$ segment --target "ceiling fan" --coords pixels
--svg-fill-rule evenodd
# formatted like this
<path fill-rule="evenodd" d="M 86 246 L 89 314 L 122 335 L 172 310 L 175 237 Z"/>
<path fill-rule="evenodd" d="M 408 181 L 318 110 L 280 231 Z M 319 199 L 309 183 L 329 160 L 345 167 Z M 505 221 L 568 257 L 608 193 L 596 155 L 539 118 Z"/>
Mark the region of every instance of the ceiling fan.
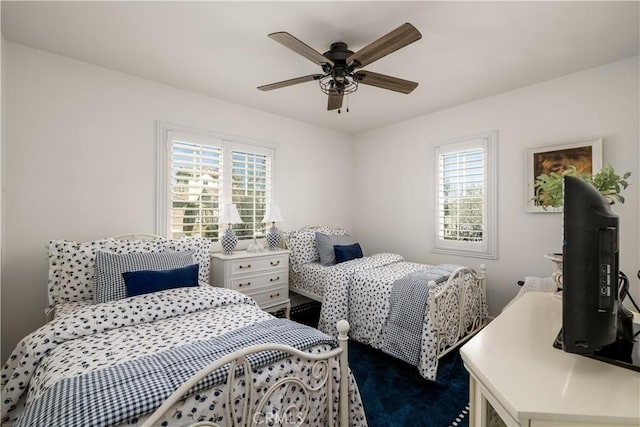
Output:
<path fill-rule="evenodd" d="M 330 45 L 330 50 L 322 54 L 290 34 L 286 32 L 271 33 L 267 36 L 322 67 L 323 74 L 313 74 L 257 87 L 259 90 L 266 91 L 285 87 L 309 81 L 317 80 L 323 93 L 328 95 L 328 110 L 341 109 L 344 96 L 356 91 L 360 83 L 407 94 L 411 92 L 417 87 L 418 83 L 386 75 L 364 70 L 356 70 L 420 39 L 422 35 L 411 23 L 405 23 L 394 30 L 374 41 L 356 52 L 349 50 L 347 44 L 343 42 L 335 42 Z"/>

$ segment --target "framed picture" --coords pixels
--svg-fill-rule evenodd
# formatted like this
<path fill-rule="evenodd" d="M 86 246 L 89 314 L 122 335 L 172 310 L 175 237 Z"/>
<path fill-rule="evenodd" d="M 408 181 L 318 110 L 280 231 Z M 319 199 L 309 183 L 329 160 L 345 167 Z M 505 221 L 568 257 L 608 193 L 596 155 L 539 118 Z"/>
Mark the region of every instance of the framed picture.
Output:
<path fill-rule="evenodd" d="M 577 140 L 551 146 L 537 147 L 527 149 L 526 186 L 526 202 L 527 212 L 560 212 L 562 208 L 550 208 L 544 209 L 533 201 L 535 177 L 552 172 L 562 173 L 570 165 L 575 166 L 580 173 L 594 174 L 602 168 L 602 137 L 596 137 L 585 139 Z"/>

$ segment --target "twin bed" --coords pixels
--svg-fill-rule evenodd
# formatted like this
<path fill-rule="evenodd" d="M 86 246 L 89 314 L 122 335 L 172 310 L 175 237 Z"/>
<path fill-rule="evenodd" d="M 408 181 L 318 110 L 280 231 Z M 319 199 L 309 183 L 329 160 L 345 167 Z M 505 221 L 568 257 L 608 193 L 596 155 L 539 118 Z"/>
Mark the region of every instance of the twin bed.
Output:
<path fill-rule="evenodd" d="M 338 340 L 316 330 L 285 319 L 278 319 L 260 309 L 253 300 L 235 291 L 208 286 L 210 241 L 199 239 L 127 239 L 101 239 L 87 243 L 52 241 L 49 245 L 49 299 L 54 318 L 19 343 L 2 370 L 2 425 L 39 426 L 193 425 L 367 425 L 359 393 L 346 364 L 346 335 L 349 325 L 342 321 Z M 155 270 L 162 270 L 171 274 L 191 274 L 189 284 L 176 288 L 150 289 L 162 282 Z M 146 292 L 138 293 L 141 280 Z"/>
<path fill-rule="evenodd" d="M 449 264 L 434 266 L 404 261 L 401 255 L 386 253 L 352 259 L 335 264 L 330 256 L 323 262 L 326 240 L 338 242 L 337 248 L 356 246 L 346 230 L 313 226 L 285 233 L 285 242 L 290 252 L 290 290 L 323 303 L 318 328 L 325 333 L 335 334 L 332 324 L 341 319 L 347 319 L 350 325 L 350 338 L 381 350 L 417 367 L 422 376 L 431 380 L 436 380 L 438 359 L 483 327 L 487 314 L 484 265 L 477 272 L 467 267 Z"/>

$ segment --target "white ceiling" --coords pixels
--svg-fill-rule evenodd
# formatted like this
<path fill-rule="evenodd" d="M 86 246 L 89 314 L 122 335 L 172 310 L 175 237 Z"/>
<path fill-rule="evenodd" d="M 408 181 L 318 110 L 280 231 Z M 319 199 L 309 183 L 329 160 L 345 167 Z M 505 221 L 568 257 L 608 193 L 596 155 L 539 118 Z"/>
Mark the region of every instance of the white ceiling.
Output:
<path fill-rule="evenodd" d="M 264 111 L 348 133 L 357 133 L 639 54 L 639 2 L 629 2 L 306 2 L 18 2 L 2 1 L 2 32 L 4 39 Z M 323 54 L 332 42 L 345 41 L 354 52 L 405 22 L 410 22 L 423 34 L 422 39 L 369 65 L 364 69 L 419 82 L 418 88 L 408 95 L 363 85 L 349 99 L 349 113 L 326 110 L 326 95 L 322 94 L 315 81 L 267 92 L 258 91 L 256 86 L 320 72 L 320 67 L 267 37 L 270 32 L 287 31 Z"/>

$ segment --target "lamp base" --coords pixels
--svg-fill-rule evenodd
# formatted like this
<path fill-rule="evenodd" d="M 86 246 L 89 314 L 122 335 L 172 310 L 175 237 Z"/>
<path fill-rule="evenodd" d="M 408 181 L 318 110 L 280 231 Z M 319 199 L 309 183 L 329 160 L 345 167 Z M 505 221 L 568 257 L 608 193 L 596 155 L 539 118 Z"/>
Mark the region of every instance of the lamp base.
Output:
<path fill-rule="evenodd" d="M 237 244 L 238 240 L 234 232 L 231 228 L 227 228 L 222 236 L 221 235 L 220 241 L 224 254 L 233 254 L 235 248 Z"/>
<path fill-rule="evenodd" d="M 270 251 L 274 251 L 278 249 L 279 244 L 280 240 L 280 236 L 279 232 L 275 226 L 271 226 L 273 227 L 269 228 L 266 234 L 266 240 L 268 244 L 269 248 Z"/>

